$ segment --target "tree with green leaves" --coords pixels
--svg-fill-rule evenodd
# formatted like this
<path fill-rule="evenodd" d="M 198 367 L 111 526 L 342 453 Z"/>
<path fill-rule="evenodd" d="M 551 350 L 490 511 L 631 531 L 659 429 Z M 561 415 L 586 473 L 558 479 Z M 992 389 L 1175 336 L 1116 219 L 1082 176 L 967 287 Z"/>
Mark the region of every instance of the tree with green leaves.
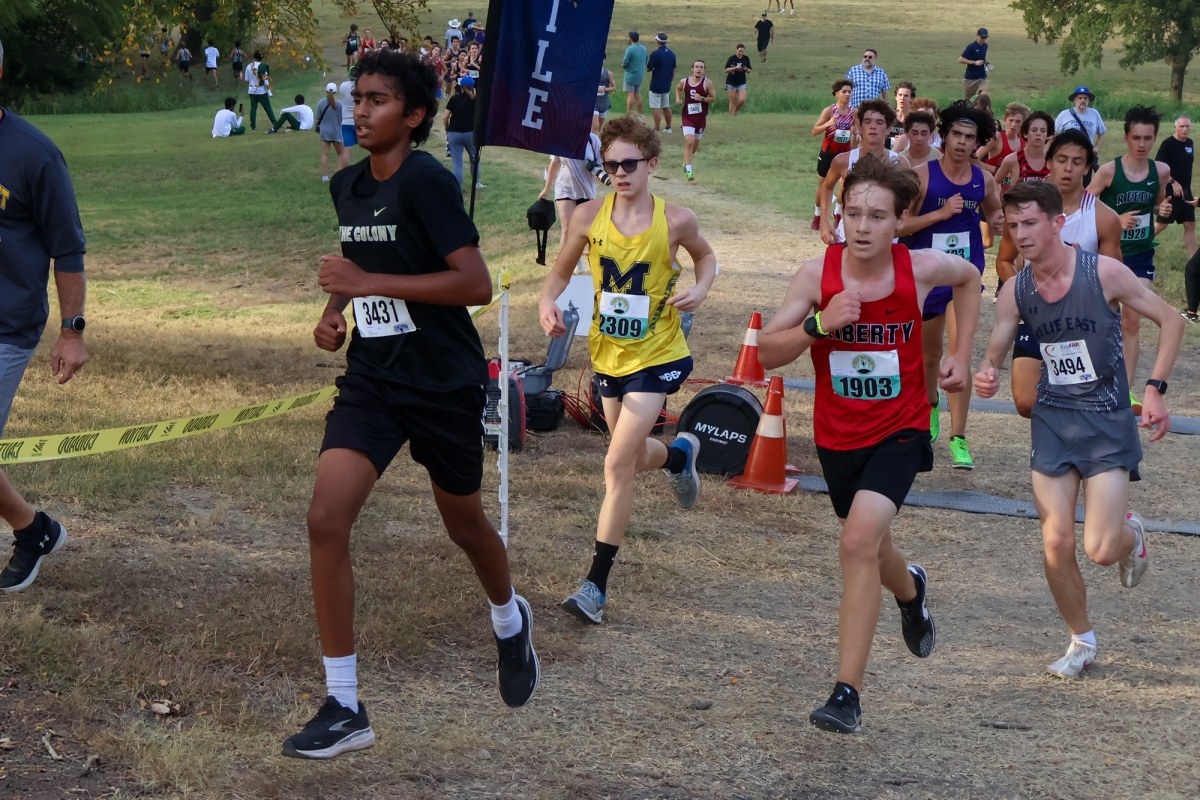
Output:
<path fill-rule="evenodd" d="M 1123 44 L 1119 66 L 1131 70 L 1140 65 L 1162 60 L 1171 67 L 1170 89 L 1173 100 L 1182 101 L 1184 77 L 1190 62 L 1200 49 L 1200 0 L 1016 0 L 1010 7 L 1022 12 L 1027 33 L 1035 42 L 1044 37 L 1049 45 L 1061 41 L 1060 56 L 1063 72 L 1075 74 L 1081 66 L 1101 66 L 1104 45 L 1111 39 L 1120 39 Z"/>

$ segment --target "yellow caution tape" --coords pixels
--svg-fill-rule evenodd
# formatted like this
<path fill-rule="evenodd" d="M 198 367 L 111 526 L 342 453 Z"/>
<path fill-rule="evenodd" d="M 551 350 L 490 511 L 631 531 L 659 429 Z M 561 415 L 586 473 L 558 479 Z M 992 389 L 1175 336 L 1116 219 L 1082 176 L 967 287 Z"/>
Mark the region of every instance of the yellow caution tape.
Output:
<path fill-rule="evenodd" d="M 339 391 L 333 385 L 309 393 L 249 406 L 166 421 L 86 432 L 0 440 L 0 464 L 27 463 L 62 459 L 115 451 L 161 442 L 184 438 L 211 431 L 233 427 L 291 412 L 333 397 Z"/>
<path fill-rule="evenodd" d="M 85 432 L 0 440 L 0 464 L 15 464 L 57 460 L 120 450 L 184 438 L 212 431 L 234 427 L 288 413 L 331 398 L 339 392 L 335 386 L 328 386 L 313 392 L 254 405 L 172 420 Z M 510 285 L 509 271 L 500 272 L 500 290 L 488 304 L 469 308 L 472 319 L 476 319 L 498 303 Z"/>

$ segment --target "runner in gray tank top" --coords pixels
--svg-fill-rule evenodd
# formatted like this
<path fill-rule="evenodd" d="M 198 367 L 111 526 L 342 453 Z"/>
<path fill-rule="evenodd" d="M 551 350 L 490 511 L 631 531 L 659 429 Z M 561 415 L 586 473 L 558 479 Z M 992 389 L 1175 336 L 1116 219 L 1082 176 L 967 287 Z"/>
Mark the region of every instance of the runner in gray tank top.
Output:
<path fill-rule="evenodd" d="M 1059 234 L 1065 221 L 1061 192 L 1053 182 L 1026 182 L 1013 187 L 1003 198 L 1006 232 L 1029 265 L 1003 286 L 996 305 L 996 325 L 974 383 L 979 397 L 992 398 L 1000 387 L 997 370 L 1015 339 L 1019 322 L 1032 328 L 1042 356 L 1041 380 L 1032 413 L 1032 487 L 1043 531 L 1046 577 L 1058 607 L 1072 635 L 1065 657 L 1047 667 L 1051 673 L 1071 679 L 1094 663 L 1097 643 L 1087 614 L 1086 591 L 1076 558 L 1075 515 L 1081 481 L 1085 486 L 1084 548 L 1090 560 L 1104 567 L 1118 562 L 1122 585 L 1130 589 L 1141 581 L 1148 564 L 1144 529 L 1139 516 L 1128 512 L 1129 481 L 1136 480 L 1142 449 L 1130 401 L 1122 347 L 1120 306 L 1126 306 L 1158 324 L 1161 330 L 1153 374 L 1144 391 L 1142 427 L 1155 429 L 1151 442 L 1161 439 L 1171 427 L 1163 396 L 1184 334 L 1184 321 L 1117 259 L 1082 251 L 1063 243 Z"/>

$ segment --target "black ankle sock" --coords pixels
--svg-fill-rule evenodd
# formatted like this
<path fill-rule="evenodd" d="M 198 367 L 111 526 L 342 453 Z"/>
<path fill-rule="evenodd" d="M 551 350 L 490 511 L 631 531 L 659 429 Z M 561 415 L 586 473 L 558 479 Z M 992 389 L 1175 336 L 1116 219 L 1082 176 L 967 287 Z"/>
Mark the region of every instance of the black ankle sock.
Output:
<path fill-rule="evenodd" d="M 859 695 L 858 691 L 848 684 L 840 681 L 836 683 L 830 702 L 838 705 L 844 707 L 859 703 Z"/>
<path fill-rule="evenodd" d="M 683 472 L 686 467 L 687 459 L 686 453 L 680 448 L 671 446 L 667 450 L 667 460 L 663 467 L 673 474 L 679 474 Z"/>
<path fill-rule="evenodd" d="M 595 545 L 596 550 L 587 580 L 595 584 L 602 594 L 607 595 L 607 581 L 619 547 L 596 540 Z"/>
<path fill-rule="evenodd" d="M 933 408 L 938 408 L 940 403 L 940 397 L 939 399 L 934 401 L 930 403 L 932 409 Z"/>
<path fill-rule="evenodd" d="M 42 511 L 37 511 L 33 522 L 25 528 L 13 531 L 14 536 L 20 535 L 24 536 L 41 534 L 48 525 L 50 520 L 48 516 Z"/>
<path fill-rule="evenodd" d="M 951 439 L 952 440 L 960 439 L 965 440 L 966 437 L 962 435 L 953 435 L 952 434 Z"/>

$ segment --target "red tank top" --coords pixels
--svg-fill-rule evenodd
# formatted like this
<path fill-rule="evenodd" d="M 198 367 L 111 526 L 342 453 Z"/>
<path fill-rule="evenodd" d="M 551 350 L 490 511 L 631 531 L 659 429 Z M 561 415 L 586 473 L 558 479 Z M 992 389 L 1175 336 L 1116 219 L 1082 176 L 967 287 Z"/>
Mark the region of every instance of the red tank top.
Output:
<path fill-rule="evenodd" d="M 851 150 L 851 129 L 853 125 L 855 116 L 855 108 L 850 107 L 846 114 L 838 114 L 836 103 L 830 107 L 835 123 L 834 127 L 826 130 L 822 144 L 822 151 L 838 154 Z"/>
<path fill-rule="evenodd" d="M 1032 181 L 1044 181 L 1050 172 L 1048 159 L 1044 161 L 1042 169 L 1034 169 L 1029 163 L 1026 158 L 1025 151 L 1021 150 L 1017 155 L 1019 167 L 1019 182 Z"/>
<path fill-rule="evenodd" d="M 710 104 L 702 101 L 707 95 L 704 85 L 707 78 L 701 78 L 699 85 L 693 83 L 690 75 L 685 78 L 684 90 L 684 99 L 682 119 L 682 125 L 694 128 L 698 131 L 702 131 L 705 127 Z"/>
<path fill-rule="evenodd" d="M 862 303 L 859 321 L 835 331 L 809 348 L 816 375 L 814 426 L 816 446 L 834 450 L 849 450 L 871 446 L 903 429 L 930 430 L 930 408 L 925 388 L 921 314 L 908 248 L 893 243 L 892 250 L 895 287 L 891 295 L 880 300 Z M 842 264 L 843 245 L 834 245 L 826 250 L 821 288 L 821 310 L 843 289 Z"/>
<path fill-rule="evenodd" d="M 1001 151 L 999 155 L 986 159 L 986 163 L 995 168 L 999 168 L 1004 158 L 1016 151 L 1011 147 L 1006 130 L 1001 130 L 998 135 L 1002 145 Z M 1012 179 L 1010 175 L 1004 179 L 1000 186 L 1000 191 L 1003 195 L 1012 185 Z M 1023 141 L 1018 137 L 1021 147 L 1023 151 Z"/>

